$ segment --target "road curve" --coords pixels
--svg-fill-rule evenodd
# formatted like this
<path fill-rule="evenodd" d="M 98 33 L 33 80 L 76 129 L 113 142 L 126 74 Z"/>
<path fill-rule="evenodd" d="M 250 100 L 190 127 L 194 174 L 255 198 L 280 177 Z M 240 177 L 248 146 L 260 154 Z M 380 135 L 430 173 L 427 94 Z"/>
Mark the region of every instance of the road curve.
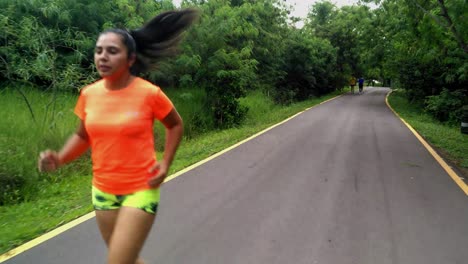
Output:
<path fill-rule="evenodd" d="M 468 251 L 463 249 L 468 243 L 468 213 L 466 196 L 402 122 L 397 118 L 385 104 L 385 95 L 391 90 L 386 88 L 367 88 L 362 95 L 346 95 L 311 109 L 283 124 L 174 179 L 163 186 L 161 203 L 158 218 L 142 253 L 148 264 L 371 264 L 468 264 Z M 4 262 L 10 264 L 75 264 L 105 263 L 105 247 L 99 236 L 94 218 Z"/>

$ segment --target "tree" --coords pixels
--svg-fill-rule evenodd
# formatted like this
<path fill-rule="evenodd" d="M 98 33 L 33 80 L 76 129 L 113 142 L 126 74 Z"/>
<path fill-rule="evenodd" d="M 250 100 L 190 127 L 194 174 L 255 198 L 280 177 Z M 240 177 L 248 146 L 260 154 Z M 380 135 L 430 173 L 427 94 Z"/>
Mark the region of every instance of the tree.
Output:
<path fill-rule="evenodd" d="M 291 31 L 286 44 L 287 48 L 282 68 L 286 73 L 284 77 L 279 80 L 276 86 L 277 90 L 275 97 L 278 102 L 283 103 L 287 103 L 304 100 L 314 96 L 320 96 L 336 89 L 336 72 L 334 69 L 336 66 L 336 51 L 327 40 L 318 38 L 302 33 L 299 30 Z"/>
<path fill-rule="evenodd" d="M 179 83 L 189 86 L 200 86 L 205 88 L 207 96 L 207 106 L 213 117 L 216 127 L 223 128 L 239 125 L 247 111 L 239 104 L 238 99 L 244 96 L 246 89 L 253 86 L 256 78 L 256 69 L 257 61 L 252 57 L 253 41 L 258 35 L 258 31 L 250 21 L 253 12 L 251 3 L 245 3 L 240 6 L 231 6 L 228 0 L 214 0 L 201 5 L 202 15 L 200 22 L 188 35 L 184 49 L 184 56 L 176 61 L 177 65 L 182 66 L 175 71 L 179 71 L 176 76 L 181 76 Z"/>
<path fill-rule="evenodd" d="M 466 8 L 464 1 L 457 0 L 446 3 L 442 1 L 429 1 L 409 0 L 402 2 L 387 0 L 382 5 L 387 17 L 391 18 L 391 23 L 387 23 L 387 32 L 392 32 L 393 39 L 389 39 L 392 47 L 391 58 L 387 58 L 386 69 L 396 80 L 399 85 L 407 91 L 408 99 L 426 105 L 427 110 L 440 120 L 447 120 L 446 116 L 451 116 L 451 121 L 455 121 L 453 115 L 449 115 L 447 111 L 455 113 L 460 112 L 461 105 L 467 104 L 468 71 L 467 54 L 464 47 L 466 32 Z M 450 102 L 462 102 L 454 105 Z M 448 105 L 454 108 L 445 107 Z"/>
<path fill-rule="evenodd" d="M 346 6 L 339 9 L 334 6 L 330 1 L 322 1 L 314 4 L 308 16 L 305 27 L 306 31 L 320 38 L 327 39 L 337 50 L 337 66 L 340 73 L 338 77 L 340 85 L 345 85 L 350 75 L 358 76 L 364 74 L 364 69 L 361 58 L 362 44 L 361 40 L 366 34 L 365 28 L 369 21 L 367 8 L 363 6 Z"/>

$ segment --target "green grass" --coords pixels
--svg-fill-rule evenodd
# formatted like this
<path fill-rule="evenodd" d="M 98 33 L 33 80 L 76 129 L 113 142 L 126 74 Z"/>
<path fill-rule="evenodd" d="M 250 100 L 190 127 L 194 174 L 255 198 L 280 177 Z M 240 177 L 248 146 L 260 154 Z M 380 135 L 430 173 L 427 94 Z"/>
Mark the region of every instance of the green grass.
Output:
<path fill-rule="evenodd" d="M 405 97 L 405 92 L 402 90 L 395 90 L 389 97 L 389 102 L 393 109 L 415 129 L 423 137 L 432 145 L 436 147 L 447 158 L 455 164 L 463 168 L 468 168 L 468 135 L 460 133 L 460 127 L 448 124 L 444 124 L 439 122 L 426 113 L 424 111 L 421 105 L 410 103 Z"/>
<path fill-rule="evenodd" d="M 36 193 L 40 190 L 41 184 L 58 181 L 62 175 L 82 175 L 89 171 L 89 164 L 82 162 L 78 162 L 55 173 L 47 175 L 39 174 L 35 168 L 39 151 L 48 148 L 56 149 L 60 147 L 77 125 L 77 120 L 72 111 L 76 97 L 72 95 L 61 95 L 51 104 L 52 94 L 39 92 L 22 88 L 14 88 L 23 90 L 31 107 L 33 114 L 29 111 L 25 100 L 16 89 L 0 90 L 0 100 L 2 120 L 0 124 L 0 189 L 3 200 L 9 200 L 13 203 L 17 200 L 35 200 Z M 23 181 L 22 188 L 19 194 L 6 187 L 10 179 Z M 55 111 L 51 110 L 55 107 Z"/>
<path fill-rule="evenodd" d="M 37 194 L 37 200 L 21 203 L 16 205 L 0 207 L 0 252 L 3 253 L 12 248 L 20 245 L 45 232 L 49 231 L 74 219 L 92 210 L 92 206 L 90 200 L 91 191 L 90 184 L 90 177 L 69 177 L 66 181 L 62 181 L 48 186 L 44 186 L 40 193 Z"/>
<path fill-rule="evenodd" d="M 25 89 L 26 94 L 32 104 L 37 121 L 33 121 L 24 101 L 18 92 L 10 89 L 0 91 L 0 102 L 3 120 L 0 125 L 0 177 L 13 176 L 24 177 L 27 181 L 22 202 L 17 204 L 0 206 L 0 254 L 5 252 L 92 210 L 90 197 L 91 167 L 87 156 L 67 166 L 52 174 L 41 174 L 37 172 L 36 163 L 38 152 L 45 148 L 58 149 L 76 127 L 77 120 L 72 111 L 76 101 L 76 96 L 63 94 L 58 97 L 56 107 L 58 115 L 52 117 L 46 106 L 50 100 L 50 94 Z M 177 156 L 171 168 L 171 174 L 212 155 L 248 137 L 305 109 L 340 94 L 338 92 L 326 96 L 287 106 L 278 106 L 260 92 L 252 92 L 240 102 L 250 108 L 243 126 L 219 131 L 203 131 L 198 125 L 209 127 L 208 121 L 195 117 L 204 113 L 199 104 L 204 95 L 202 91 L 167 91 L 183 118 L 186 126 L 193 126 L 189 130 L 189 136 L 184 138 L 178 151 Z M 163 129 L 160 125 L 156 127 L 157 134 L 163 134 Z M 6 194 L 11 196 L 14 202 L 15 195 L 11 193 Z M 164 141 L 160 138 L 158 144 Z"/>

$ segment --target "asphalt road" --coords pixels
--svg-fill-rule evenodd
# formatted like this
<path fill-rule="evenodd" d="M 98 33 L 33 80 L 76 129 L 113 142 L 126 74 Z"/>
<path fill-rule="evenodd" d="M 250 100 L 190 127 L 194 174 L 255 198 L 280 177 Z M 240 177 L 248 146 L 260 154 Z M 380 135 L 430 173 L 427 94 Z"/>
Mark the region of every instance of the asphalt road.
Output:
<path fill-rule="evenodd" d="M 311 109 L 285 123 L 190 171 L 164 185 L 158 218 L 142 253 L 148 264 L 378 264 L 468 264 L 468 212 L 466 196 L 403 123 L 385 105 L 386 88 L 370 88 L 361 95 L 346 95 Z M 91 219 L 5 262 L 9 264 L 78 264 L 105 263 L 105 247 L 99 235 L 95 220 Z"/>

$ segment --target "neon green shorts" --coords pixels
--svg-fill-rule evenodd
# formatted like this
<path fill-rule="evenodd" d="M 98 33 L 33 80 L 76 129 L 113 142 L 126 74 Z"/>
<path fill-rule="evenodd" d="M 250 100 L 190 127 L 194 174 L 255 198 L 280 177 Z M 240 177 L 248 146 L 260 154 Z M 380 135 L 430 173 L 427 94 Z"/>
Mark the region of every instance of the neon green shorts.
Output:
<path fill-rule="evenodd" d="M 140 191 L 131 194 L 123 195 L 116 195 L 107 193 L 100 190 L 93 186 L 92 187 L 92 200 L 95 210 L 111 210 L 118 209 L 123 206 L 137 208 L 151 214 L 156 214 L 160 198 L 160 188 Z"/>

